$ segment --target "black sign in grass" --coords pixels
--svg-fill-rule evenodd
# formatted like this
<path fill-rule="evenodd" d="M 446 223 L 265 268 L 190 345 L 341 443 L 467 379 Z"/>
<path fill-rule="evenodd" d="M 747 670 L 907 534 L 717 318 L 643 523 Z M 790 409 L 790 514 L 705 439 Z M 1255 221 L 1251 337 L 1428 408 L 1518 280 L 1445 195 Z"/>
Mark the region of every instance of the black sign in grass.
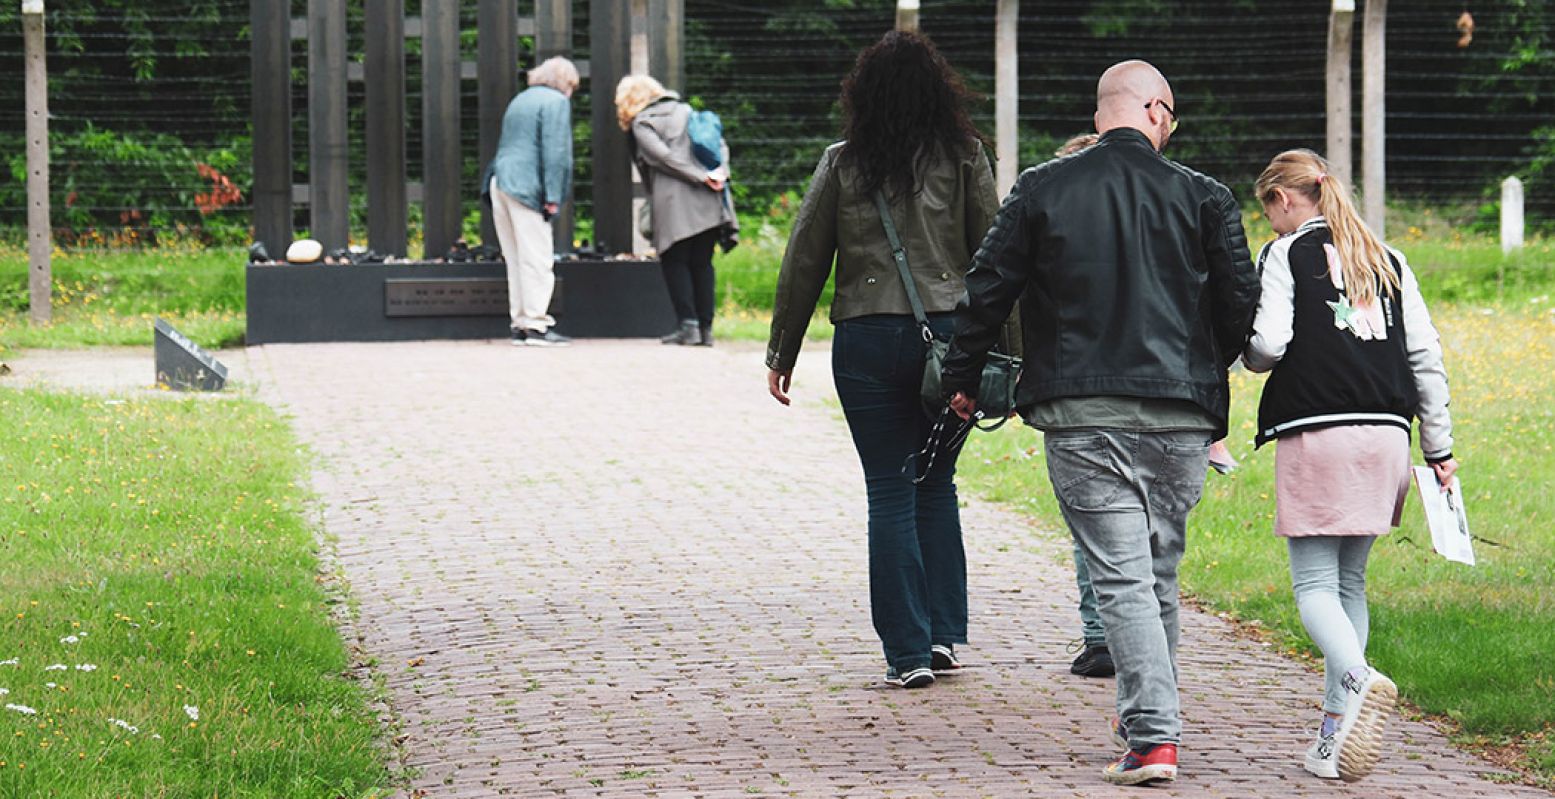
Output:
<path fill-rule="evenodd" d="M 155 320 L 154 351 L 157 384 L 178 390 L 220 391 L 224 386 L 228 376 L 228 368 L 160 317 Z"/>

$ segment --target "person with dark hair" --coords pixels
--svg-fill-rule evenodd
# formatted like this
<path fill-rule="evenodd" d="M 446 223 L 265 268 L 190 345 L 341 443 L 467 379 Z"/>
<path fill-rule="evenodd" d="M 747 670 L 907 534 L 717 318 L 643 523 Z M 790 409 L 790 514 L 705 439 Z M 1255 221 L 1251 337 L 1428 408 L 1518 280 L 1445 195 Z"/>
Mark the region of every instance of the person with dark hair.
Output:
<path fill-rule="evenodd" d="M 903 473 L 904 460 L 920 449 L 934 425 L 919 396 L 927 347 L 885 229 L 889 222 L 898 232 L 931 331 L 942 338 L 950 333 L 950 314 L 963 291 L 963 272 L 997 209 L 996 192 L 981 133 L 971 124 L 963 82 L 927 37 L 914 33 L 893 31 L 863 51 L 841 88 L 845 140 L 827 148 L 815 171 L 793 227 L 779 277 L 767 356 L 769 393 L 788 406 L 793 370 L 806 330 L 835 261 L 832 362 L 835 385 L 864 472 L 868 502 L 868 546 L 872 622 L 885 650 L 887 685 L 924 688 L 940 673 L 960 668 L 953 646 L 967 642 L 966 570 L 954 476 L 956 449 L 938 453 L 921 483 Z M 877 199 L 889 209 L 884 219 Z"/>
<path fill-rule="evenodd" d="M 1176 657 L 1179 632 L 1178 564 L 1185 550 L 1187 517 L 1201 497 L 1211 442 L 1226 435 L 1229 398 L 1227 372 L 1248 339 L 1260 290 L 1235 197 L 1223 184 L 1168 160 L 1161 154 L 1179 122 L 1171 87 L 1158 70 L 1144 61 L 1126 61 L 1108 69 L 1098 81 L 1095 146 L 1023 172 L 975 256 L 942 375 L 942 389 L 959 415 L 974 414 L 983 362 L 1003 320 L 1019 298 L 1026 336 L 1017 406 L 1028 424 L 1043 431 L 1048 473 L 1064 519 L 1084 553 L 1117 676 L 1116 740 L 1127 750 L 1103 771 L 1105 780 L 1122 785 L 1175 779 L 1181 730 Z"/>

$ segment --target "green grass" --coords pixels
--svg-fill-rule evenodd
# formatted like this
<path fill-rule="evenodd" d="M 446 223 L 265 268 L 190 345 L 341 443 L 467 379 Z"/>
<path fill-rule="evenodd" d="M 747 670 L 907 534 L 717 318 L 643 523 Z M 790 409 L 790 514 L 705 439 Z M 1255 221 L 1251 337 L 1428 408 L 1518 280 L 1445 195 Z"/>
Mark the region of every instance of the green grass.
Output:
<path fill-rule="evenodd" d="M 235 248 L 202 249 L 184 246 L 149 250 L 96 250 L 55 253 L 50 262 L 53 281 L 54 321 L 46 326 L 33 325 L 28 318 L 27 256 L 24 250 L 0 247 L 0 346 L 15 348 L 39 347 L 48 348 L 111 345 L 146 345 L 152 343 L 152 318 L 162 316 L 203 346 L 214 348 L 241 342 L 245 327 L 244 250 Z"/>
<path fill-rule="evenodd" d="M 1374 551 L 1368 580 L 1373 622 L 1368 657 L 1397 681 L 1405 697 L 1422 710 L 1453 719 L 1470 741 L 1488 746 L 1510 741 L 1520 744 L 1523 766 L 1534 770 L 1547 785 L 1555 785 L 1555 663 L 1555 495 L 1548 487 L 1555 470 L 1555 315 L 1544 302 L 1486 306 L 1440 306 L 1434 309 L 1452 380 L 1456 446 L 1479 563 L 1473 568 L 1448 562 L 1432 552 L 1416 499 L 1406 506 L 1404 526 L 1385 537 Z M 1291 595 L 1285 546 L 1273 536 L 1273 447 L 1252 451 L 1255 411 L 1263 377 L 1240 373 L 1234 375 L 1231 450 L 1243 465 L 1229 478 L 1209 475 L 1204 498 L 1190 519 L 1189 550 L 1180 570 L 1184 589 L 1206 606 L 1261 625 L 1288 649 L 1315 655 L 1302 627 Z M 1064 530 L 1045 474 L 1039 433 L 1015 424 L 991 435 L 975 435 L 960 461 L 963 484 L 975 492 L 1033 514 L 1053 530 Z"/>
<path fill-rule="evenodd" d="M 319 571 L 313 532 L 304 515 L 308 494 L 295 483 L 305 471 L 305 457 L 277 414 L 257 402 L 239 399 L 130 399 L 0 389 L 0 415 L 8 424 L 0 446 L 5 481 L 0 488 L 0 648 L 0 701 L 37 711 L 0 710 L 0 797 L 108 797 L 112 796 L 379 797 L 390 780 L 363 687 L 346 675 L 349 657 L 329 617 L 338 600 Z"/>

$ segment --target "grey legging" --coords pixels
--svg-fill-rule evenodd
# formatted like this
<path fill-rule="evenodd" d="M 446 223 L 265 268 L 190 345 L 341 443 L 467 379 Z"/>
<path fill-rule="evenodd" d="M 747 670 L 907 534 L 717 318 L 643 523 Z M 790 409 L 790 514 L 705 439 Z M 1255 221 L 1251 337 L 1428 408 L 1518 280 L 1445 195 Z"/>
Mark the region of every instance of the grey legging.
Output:
<path fill-rule="evenodd" d="M 1345 695 L 1341 680 L 1347 671 L 1366 664 L 1365 654 L 1369 625 L 1365 588 L 1366 570 L 1369 552 L 1376 539 L 1372 536 L 1311 536 L 1288 538 L 1288 545 L 1294 594 L 1302 621 L 1311 638 L 1325 655 L 1325 694 L 1323 707 L 1328 713 L 1339 714 L 1345 710 Z"/>

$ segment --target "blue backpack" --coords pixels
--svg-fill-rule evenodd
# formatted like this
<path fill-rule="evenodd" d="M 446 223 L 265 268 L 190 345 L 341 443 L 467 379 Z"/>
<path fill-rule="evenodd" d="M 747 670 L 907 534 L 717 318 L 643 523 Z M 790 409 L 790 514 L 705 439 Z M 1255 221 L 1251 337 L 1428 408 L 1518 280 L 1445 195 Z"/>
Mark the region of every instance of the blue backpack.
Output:
<path fill-rule="evenodd" d="M 689 117 L 687 129 L 693 155 L 697 161 L 710 170 L 717 168 L 722 162 L 722 124 L 718 115 L 710 110 L 692 110 Z"/>

